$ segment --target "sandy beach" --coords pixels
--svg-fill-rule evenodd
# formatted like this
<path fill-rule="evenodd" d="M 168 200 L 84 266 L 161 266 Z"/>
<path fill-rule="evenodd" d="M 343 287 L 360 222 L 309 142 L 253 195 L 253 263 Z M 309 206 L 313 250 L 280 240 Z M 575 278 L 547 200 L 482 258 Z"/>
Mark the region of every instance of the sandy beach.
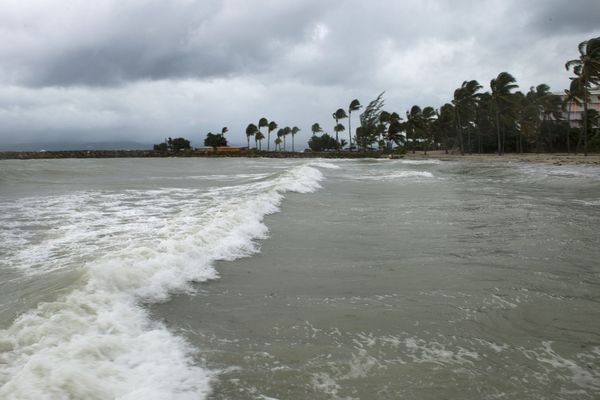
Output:
<path fill-rule="evenodd" d="M 479 162 L 492 161 L 517 162 L 527 162 L 544 163 L 556 165 L 600 165 L 600 154 L 589 154 L 587 157 L 582 154 L 550 153 L 542 153 L 538 154 L 532 153 L 509 153 L 500 155 L 488 153 L 484 154 L 467 154 L 463 155 L 457 154 L 447 154 L 442 150 L 440 151 L 429 151 L 425 156 L 422 152 L 413 154 L 408 152 L 405 156 L 406 159 L 437 159 L 447 161 L 455 161 L 457 160 Z"/>

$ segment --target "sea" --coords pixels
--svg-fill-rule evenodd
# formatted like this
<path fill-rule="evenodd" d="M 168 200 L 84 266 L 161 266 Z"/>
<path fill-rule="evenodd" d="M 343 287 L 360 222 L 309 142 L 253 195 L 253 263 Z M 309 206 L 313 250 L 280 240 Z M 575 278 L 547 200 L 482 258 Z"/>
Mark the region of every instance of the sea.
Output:
<path fill-rule="evenodd" d="M 119 399 L 123 400 L 204 399 L 600 399 L 600 166 L 563 166 L 500 161 L 476 162 L 395 159 L 315 159 L 165 158 L 158 159 L 0 160 L 0 399 Z"/>

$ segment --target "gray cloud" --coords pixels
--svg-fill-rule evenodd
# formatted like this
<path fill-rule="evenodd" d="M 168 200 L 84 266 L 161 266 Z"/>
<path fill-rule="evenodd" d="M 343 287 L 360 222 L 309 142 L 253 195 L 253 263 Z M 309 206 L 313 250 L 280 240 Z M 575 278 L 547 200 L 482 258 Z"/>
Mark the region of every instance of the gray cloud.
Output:
<path fill-rule="evenodd" d="M 598 0 L 580 0 L 567 3 L 558 0 L 518 2 L 514 0 L 466 1 L 347 1 L 205 0 L 146 0 L 89 2 L 85 0 L 39 2 L 34 8 L 19 0 L 5 0 L 0 13 L 0 142 L 32 141 L 74 137 L 90 140 L 129 138 L 148 142 L 178 134 L 198 137 L 227 125 L 235 142 L 244 143 L 243 128 L 263 115 L 282 124 L 300 126 L 307 138 L 310 124 L 317 121 L 330 130 L 332 112 L 357 97 L 364 103 L 385 89 L 388 109 L 402 113 L 413 104 L 440 106 L 465 79 L 477 79 L 485 86 L 502 70 L 514 74 L 523 91 L 544 81 L 558 91 L 569 81 L 563 62 L 577 56 L 577 43 L 590 37 L 600 36 Z"/>

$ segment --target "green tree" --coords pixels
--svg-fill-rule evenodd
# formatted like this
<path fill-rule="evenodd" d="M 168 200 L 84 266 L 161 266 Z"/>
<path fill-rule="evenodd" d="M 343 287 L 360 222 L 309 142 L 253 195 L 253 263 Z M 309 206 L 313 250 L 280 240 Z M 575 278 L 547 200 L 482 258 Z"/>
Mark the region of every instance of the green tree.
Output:
<path fill-rule="evenodd" d="M 340 123 L 339 123 L 335 125 L 334 129 L 336 136 L 336 141 L 338 141 L 339 143 L 338 136 L 339 133 L 344 131 L 345 129 L 344 125 L 343 125 Z"/>
<path fill-rule="evenodd" d="M 276 151 L 277 149 L 281 150 L 281 145 L 282 141 L 281 137 L 278 136 L 275 140 L 274 142 L 276 146 Z"/>
<path fill-rule="evenodd" d="M 475 118 L 476 105 L 479 97 L 477 92 L 483 87 L 475 80 L 464 81 L 461 86 L 461 87 L 455 90 L 452 102 L 454 106 L 457 129 L 459 137 L 459 143 L 461 154 L 464 154 L 465 150 L 464 147 L 463 132 L 465 125 L 470 126 Z M 472 151 L 470 129 L 466 129 L 468 137 L 467 144 L 468 151 L 471 155 Z"/>
<path fill-rule="evenodd" d="M 353 99 L 355 100 L 352 100 L 348 108 L 348 116 L 349 122 L 348 120 L 349 130 L 348 128 L 349 134 L 349 145 L 350 151 L 352 148 L 352 140 L 351 119 L 351 115 L 353 111 L 357 111 L 362 107 L 358 99 Z"/>
<path fill-rule="evenodd" d="M 490 81 L 491 95 L 492 104 L 494 109 L 496 130 L 497 134 L 497 149 L 498 155 L 501 155 L 503 151 L 501 131 L 500 122 L 501 124 L 501 116 L 507 112 L 511 104 L 511 98 L 512 90 L 518 88 L 515 78 L 510 74 L 506 72 L 502 72 L 495 78 Z"/>
<path fill-rule="evenodd" d="M 270 121 L 268 127 L 267 146 L 267 151 L 270 151 L 270 136 L 271 132 L 278 128 L 278 126 L 276 122 L 274 121 Z"/>
<path fill-rule="evenodd" d="M 294 126 L 290 131 L 290 132 L 292 139 L 292 152 L 294 152 L 294 138 L 295 136 L 300 130 L 301 129 L 296 126 Z"/>
<path fill-rule="evenodd" d="M 311 127 L 311 131 L 313 136 L 319 133 L 323 132 L 323 130 L 320 126 L 319 123 L 314 123 Z"/>
<path fill-rule="evenodd" d="M 258 150 L 262 150 L 262 141 L 265 137 L 263 133 L 259 131 L 256 132 L 255 137 L 255 143 Z"/>
<path fill-rule="evenodd" d="M 573 69 L 574 74 L 580 79 L 577 81 L 578 87 L 575 91 L 583 93 L 583 121 L 584 155 L 588 154 L 588 102 L 590 98 L 590 88 L 592 84 L 600 85 L 600 37 L 596 37 L 579 43 L 578 49 L 580 54 L 579 58 L 568 61 L 565 66 L 567 70 Z"/>
<path fill-rule="evenodd" d="M 227 141 L 223 134 L 214 134 L 210 131 L 206 136 L 204 143 L 205 146 L 209 146 L 216 150 L 217 147 L 223 146 L 227 146 Z"/>
<path fill-rule="evenodd" d="M 451 103 L 446 103 L 441 107 L 437 113 L 437 118 L 436 122 L 437 126 L 444 149 L 446 154 L 448 154 L 449 140 L 450 133 L 452 132 L 454 124 L 454 120 L 455 112 L 454 107 Z"/>
<path fill-rule="evenodd" d="M 383 96 L 386 92 L 382 92 L 364 108 L 364 112 L 360 116 L 361 126 L 356 131 L 356 142 L 359 147 L 365 150 L 372 146 L 372 145 L 377 139 L 380 120 L 380 116 L 384 103 Z"/>
<path fill-rule="evenodd" d="M 257 126 L 251 123 L 246 127 L 246 129 L 245 131 L 247 138 L 248 149 L 250 149 L 250 137 L 254 136 L 258 131 L 258 130 Z"/>
<path fill-rule="evenodd" d="M 337 110 L 332 115 L 335 120 L 335 125 L 334 130 L 336 133 L 336 140 L 339 144 L 338 136 L 338 132 L 339 132 L 336 128 L 339 124 L 339 120 L 343 119 L 348 117 L 344 109 L 340 108 Z"/>
<path fill-rule="evenodd" d="M 321 136 L 313 135 L 308 142 L 309 148 L 313 151 L 318 152 L 330 150 L 336 150 L 339 148 L 339 144 L 334 138 L 329 135 L 325 133 Z"/>
<path fill-rule="evenodd" d="M 263 117 L 259 119 L 259 120 L 257 128 L 258 128 L 258 131 L 262 133 L 262 130 L 261 130 L 263 127 L 268 129 L 269 123 L 269 121 L 264 117 Z M 262 135 L 263 137 L 264 140 L 264 135 Z"/>

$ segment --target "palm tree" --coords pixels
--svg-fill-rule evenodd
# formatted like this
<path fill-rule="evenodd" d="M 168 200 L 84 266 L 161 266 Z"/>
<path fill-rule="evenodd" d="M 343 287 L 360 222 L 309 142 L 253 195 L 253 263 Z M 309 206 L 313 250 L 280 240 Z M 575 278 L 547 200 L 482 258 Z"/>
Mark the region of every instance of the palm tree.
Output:
<path fill-rule="evenodd" d="M 337 132 L 338 134 L 338 131 L 336 129 L 339 124 L 339 120 L 343 119 L 348 117 L 344 109 L 340 108 L 333 113 L 333 115 L 332 115 L 335 120 L 336 126 L 335 124 L 334 131 L 336 131 L 336 141 L 339 143 Z"/>
<path fill-rule="evenodd" d="M 255 135 L 258 131 L 258 130 L 257 126 L 251 123 L 250 125 L 249 123 L 246 129 L 246 133 L 248 145 L 248 149 L 250 149 L 250 137 Z"/>
<path fill-rule="evenodd" d="M 406 125 L 407 137 L 407 141 L 410 137 L 412 148 L 412 152 L 414 155 L 416 148 L 416 143 L 419 130 L 421 115 L 422 111 L 420 107 L 415 104 L 410 110 L 406 112 L 406 116 L 407 120 Z"/>
<path fill-rule="evenodd" d="M 500 117 L 508 107 L 511 101 L 511 90 L 518 88 L 515 78 L 510 74 L 506 72 L 502 72 L 495 78 L 490 81 L 492 103 L 494 108 L 496 129 L 497 133 L 497 147 L 498 155 L 502 155 L 502 146 L 500 126 Z"/>
<path fill-rule="evenodd" d="M 261 132 L 263 132 L 260 130 L 264 127 L 268 128 L 269 122 L 265 117 L 261 118 L 260 117 L 258 124 L 258 131 Z M 263 137 L 264 139 L 264 134 Z"/>
<path fill-rule="evenodd" d="M 224 134 L 228 132 L 228 128 L 227 127 L 223 127 L 221 133 L 222 136 L 224 136 Z"/>
<path fill-rule="evenodd" d="M 421 128 L 423 133 L 422 135 L 424 139 L 424 154 L 427 155 L 427 149 L 431 141 L 432 137 L 432 124 L 435 119 L 436 114 L 433 107 L 428 106 L 423 109 L 421 113 Z"/>
<path fill-rule="evenodd" d="M 277 142 L 278 139 L 279 141 L 279 149 L 281 152 L 281 144 L 283 140 L 284 146 L 284 152 L 285 150 L 285 140 L 284 142 L 285 137 L 285 133 L 284 128 L 280 128 L 277 132 L 277 138 L 275 142 Z"/>
<path fill-rule="evenodd" d="M 445 153 L 448 154 L 448 133 L 452 128 L 454 121 L 455 112 L 453 104 L 447 103 L 441 107 L 437 113 L 437 122 L 438 128 L 441 134 L 444 147 Z"/>
<path fill-rule="evenodd" d="M 323 132 L 323 130 L 320 126 L 319 123 L 314 123 L 311 127 L 312 134 L 313 136 L 317 134 L 318 133 Z"/>
<path fill-rule="evenodd" d="M 262 150 L 262 141 L 265 137 L 263 133 L 259 131 L 256 132 L 255 137 L 255 144 L 257 141 L 257 146 L 258 150 Z"/>
<path fill-rule="evenodd" d="M 580 54 L 579 58 L 568 61 L 565 66 L 568 71 L 572 68 L 576 76 L 580 78 L 578 82 L 580 87 L 578 88 L 583 94 L 583 109 L 584 107 L 583 117 L 584 155 L 587 156 L 588 148 L 588 129 L 587 125 L 588 109 L 588 104 L 590 93 L 590 84 L 600 84 L 600 37 L 596 37 L 580 43 L 578 49 Z"/>
<path fill-rule="evenodd" d="M 349 127 L 349 148 L 351 151 L 352 147 L 352 142 L 351 137 L 352 133 L 351 126 L 351 114 L 353 111 L 357 111 L 362 107 L 358 99 L 355 99 L 351 101 L 351 102 L 348 109 L 348 115 L 349 123 L 348 121 Z"/>
<path fill-rule="evenodd" d="M 566 108 L 567 116 L 567 150 L 570 154 L 570 146 L 571 124 L 571 119 L 572 105 L 575 104 L 580 107 L 582 104 L 583 93 L 579 92 L 580 83 L 577 81 L 581 78 L 573 78 L 571 81 L 570 89 L 565 91 L 566 96 L 563 103 L 563 108 Z M 575 152 L 579 151 L 581 142 L 581 128 L 579 131 L 579 136 L 577 146 Z"/>
<path fill-rule="evenodd" d="M 341 132 L 342 132 L 346 129 L 345 128 L 342 124 L 338 123 L 334 128 L 334 130 L 336 134 L 336 142 L 340 143 L 339 142 L 338 137 L 338 133 Z"/>
<path fill-rule="evenodd" d="M 281 145 L 282 141 L 280 137 L 277 137 L 274 142 L 276 146 L 276 151 L 279 147 L 279 150 L 281 150 Z"/>
<path fill-rule="evenodd" d="M 278 128 L 276 121 L 270 121 L 268 125 L 267 145 L 267 151 L 270 151 L 270 136 L 271 132 Z"/>
<path fill-rule="evenodd" d="M 294 137 L 300 130 L 301 129 L 296 126 L 295 126 L 291 129 L 290 133 L 292 137 L 292 152 L 294 152 Z"/>
<path fill-rule="evenodd" d="M 465 124 L 470 126 L 471 122 L 474 118 L 475 114 L 475 109 L 479 95 L 477 93 L 482 87 L 475 79 L 470 81 L 464 81 L 461 86 L 461 87 L 455 90 L 452 102 L 454 105 L 455 116 L 458 129 L 461 154 L 464 154 L 463 129 Z M 468 138 L 468 153 L 472 153 L 470 129 L 467 130 Z"/>

